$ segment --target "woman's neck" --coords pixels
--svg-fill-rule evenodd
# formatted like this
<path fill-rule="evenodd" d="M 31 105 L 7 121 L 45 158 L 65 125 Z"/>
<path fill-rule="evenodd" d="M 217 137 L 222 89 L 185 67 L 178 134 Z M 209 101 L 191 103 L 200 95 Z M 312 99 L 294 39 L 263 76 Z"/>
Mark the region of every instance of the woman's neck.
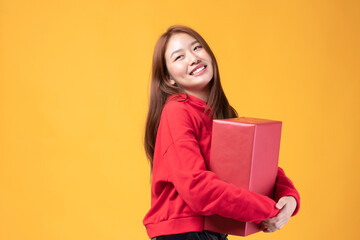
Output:
<path fill-rule="evenodd" d="M 204 91 L 191 91 L 185 90 L 186 93 L 193 96 L 198 98 L 206 102 L 208 101 L 209 95 L 209 91 L 208 89 Z"/>

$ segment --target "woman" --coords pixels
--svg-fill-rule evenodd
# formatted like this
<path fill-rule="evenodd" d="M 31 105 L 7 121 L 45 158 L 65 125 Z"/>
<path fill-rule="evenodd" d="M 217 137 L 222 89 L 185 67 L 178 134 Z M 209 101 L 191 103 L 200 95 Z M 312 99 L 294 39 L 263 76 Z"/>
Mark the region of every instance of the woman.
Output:
<path fill-rule="evenodd" d="M 208 171 L 206 167 L 209 162 L 212 124 L 213 119 L 233 118 L 237 117 L 237 113 L 229 104 L 221 86 L 218 68 L 215 57 L 207 43 L 196 31 L 184 26 L 172 26 L 160 37 L 156 44 L 153 57 L 152 76 L 150 100 L 145 136 L 145 149 L 150 162 L 152 174 L 151 201 L 151 207 L 143 221 L 149 237 L 159 240 L 178 239 L 227 239 L 225 234 L 209 232 L 203 229 L 204 216 L 215 214 L 240 221 L 261 223 L 265 232 L 271 232 L 280 229 L 299 208 L 299 195 L 289 178 L 285 176 L 283 170 L 279 167 L 275 190 L 275 201 L 265 196 L 240 188 L 222 181 L 212 172 Z"/>

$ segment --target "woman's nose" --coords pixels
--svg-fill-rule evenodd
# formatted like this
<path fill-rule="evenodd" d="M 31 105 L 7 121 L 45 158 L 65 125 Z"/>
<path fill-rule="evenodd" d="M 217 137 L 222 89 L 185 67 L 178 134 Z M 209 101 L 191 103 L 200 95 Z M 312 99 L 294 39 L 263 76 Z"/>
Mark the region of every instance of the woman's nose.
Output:
<path fill-rule="evenodd" d="M 192 53 L 189 54 L 189 60 L 190 58 L 189 62 L 191 66 L 192 65 L 199 63 L 200 60 L 196 54 Z"/>

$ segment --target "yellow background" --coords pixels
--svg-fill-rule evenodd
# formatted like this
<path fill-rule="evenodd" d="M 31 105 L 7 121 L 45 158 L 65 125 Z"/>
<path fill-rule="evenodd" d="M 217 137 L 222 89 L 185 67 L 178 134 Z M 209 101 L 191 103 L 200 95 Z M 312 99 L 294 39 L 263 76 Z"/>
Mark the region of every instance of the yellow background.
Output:
<path fill-rule="evenodd" d="M 39 0 L 35 1 L 0 0 L 0 240 L 79 240 L 148 239 L 142 220 L 150 206 L 149 168 L 142 145 L 147 107 L 152 54 L 156 39 L 172 24 L 183 24 L 194 28 L 207 40 L 218 60 L 223 86 L 230 102 L 242 116 L 272 119 L 283 121 L 280 164 L 299 190 L 302 199 L 300 212 L 281 230 L 272 234 L 260 233 L 252 235 L 246 239 L 359 239 L 360 155 L 359 145 L 360 123 L 360 50 L 360 18 L 358 1 L 179 1 L 76 1 L 72 0 L 60 1 Z M 229 240 L 242 238 L 230 236 Z"/>

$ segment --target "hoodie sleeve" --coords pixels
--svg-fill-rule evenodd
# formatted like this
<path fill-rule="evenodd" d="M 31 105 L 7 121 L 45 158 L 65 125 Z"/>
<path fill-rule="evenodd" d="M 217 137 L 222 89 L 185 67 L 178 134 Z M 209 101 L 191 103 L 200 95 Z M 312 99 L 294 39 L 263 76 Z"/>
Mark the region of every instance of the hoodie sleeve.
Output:
<path fill-rule="evenodd" d="M 205 162 L 200 149 L 199 144 L 196 138 L 193 118 L 183 104 L 167 104 L 163 111 L 161 132 L 157 133 L 163 136 L 169 137 L 170 144 L 163 153 L 163 158 L 168 176 L 168 181 L 172 183 L 179 194 L 194 212 L 204 216 L 215 214 L 240 221 L 254 222 L 258 223 L 265 219 L 276 216 L 279 211 L 275 206 L 276 202 L 268 197 L 250 191 L 225 182 L 220 180 L 215 173 L 206 170 Z"/>
<path fill-rule="evenodd" d="M 300 196 L 294 185 L 290 179 L 286 176 L 283 169 L 279 167 L 278 170 L 277 178 L 275 186 L 275 201 L 277 202 L 281 197 L 286 196 L 292 196 L 296 199 L 297 203 L 297 206 L 292 216 L 296 215 L 298 213 L 300 205 Z"/>

